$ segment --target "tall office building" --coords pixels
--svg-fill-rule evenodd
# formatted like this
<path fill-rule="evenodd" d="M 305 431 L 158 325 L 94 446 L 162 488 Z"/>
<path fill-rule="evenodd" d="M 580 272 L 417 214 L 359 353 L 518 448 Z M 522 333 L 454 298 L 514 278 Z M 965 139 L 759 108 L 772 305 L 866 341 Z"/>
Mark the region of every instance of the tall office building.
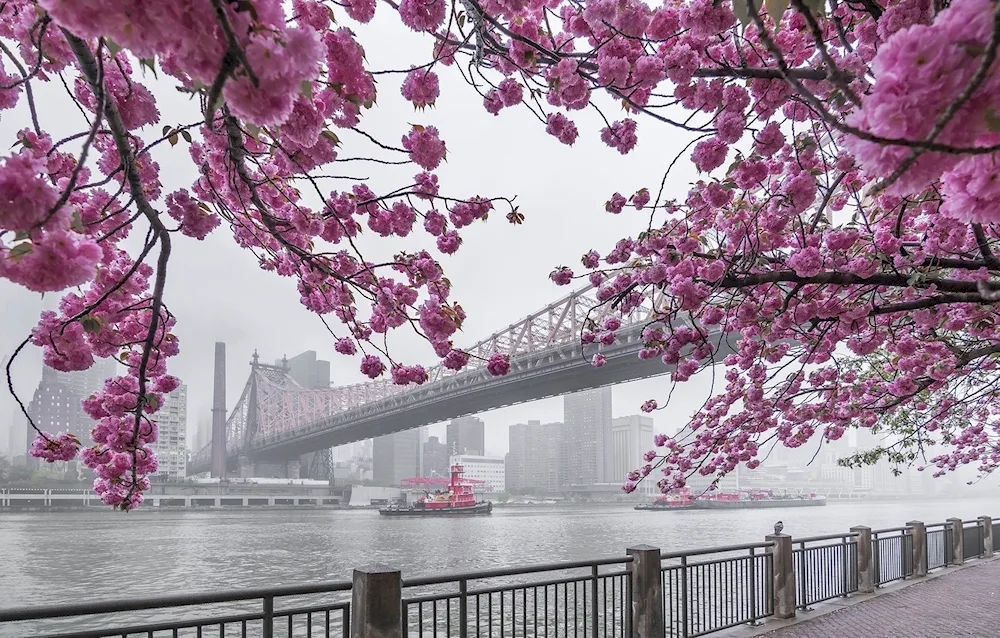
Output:
<path fill-rule="evenodd" d="M 289 359 L 277 361 L 275 365 L 283 365 L 287 366 L 289 376 L 305 389 L 316 390 L 329 389 L 331 382 L 331 373 L 330 362 L 318 359 L 316 351 L 309 350 Z M 333 468 L 329 465 L 334 456 L 334 451 L 331 447 L 322 451 L 301 455 L 300 464 L 303 473 L 310 473 L 305 478 L 324 480 L 331 478 Z"/>
<path fill-rule="evenodd" d="M 564 469 L 563 478 L 564 485 L 587 485 L 616 482 L 613 476 L 612 411 L 612 387 L 604 387 L 564 396 L 564 424 L 567 443 L 562 449 L 560 466 Z"/>
<path fill-rule="evenodd" d="M 330 362 L 318 359 L 316 351 L 306 351 L 283 362 L 288 368 L 288 373 L 298 384 L 307 389 L 325 389 L 330 387 L 331 377 L 331 371 Z M 283 361 L 277 361 L 275 365 L 281 366 Z"/>
<path fill-rule="evenodd" d="M 36 429 L 54 434 L 63 432 L 73 434 L 85 444 L 89 439 L 89 418 L 82 410 L 80 397 L 65 384 L 55 380 L 54 375 L 44 375 L 36 390 L 27 408 Z M 28 468 L 35 469 L 39 468 L 39 460 L 27 453 L 37 434 L 25 418 L 25 429 L 26 433 L 25 450 Z"/>
<path fill-rule="evenodd" d="M 485 425 L 477 416 L 467 416 L 451 420 L 447 425 L 446 434 L 446 443 L 451 454 L 465 454 L 481 456 L 485 454 Z"/>
<path fill-rule="evenodd" d="M 416 477 L 420 476 L 419 472 L 420 448 L 420 433 L 418 428 L 375 438 L 373 446 L 373 479 L 376 484 L 383 486 L 398 486 L 403 479 Z"/>
<path fill-rule="evenodd" d="M 94 424 L 92 419 L 82 409 L 82 401 L 102 388 L 106 379 L 115 375 L 115 363 L 109 359 L 98 359 L 88 370 L 71 372 L 61 372 L 47 366 L 42 367 L 42 378 L 28 407 L 28 412 L 38 429 L 53 433 L 66 432 L 76 435 L 86 447 L 91 438 L 90 432 Z M 25 451 L 37 435 L 24 418 L 22 430 L 26 432 Z M 28 456 L 29 467 L 38 467 L 38 459 Z"/>
<path fill-rule="evenodd" d="M 654 423 L 652 418 L 640 415 L 633 415 L 612 419 L 612 462 L 609 482 L 618 481 L 624 483 L 628 473 L 644 464 L 643 455 L 654 447 Z M 642 485 L 655 485 L 655 481 L 644 481 Z"/>
<path fill-rule="evenodd" d="M 427 441 L 423 443 L 422 447 L 423 451 L 423 461 L 422 476 L 429 477 L 447 477 L 449 470 L 449 451 L 447 445 L 439 440 L 438 436 L 430 436 Z"/>
<path fill-rule="evenodd" d="M 509 427 L 509 451 L 506 457 L 505 479 L 508 492 L 532 492 L 538 495 L 560 493 L 564 484 L 564 473 L 560 465 L 561 451 L 565 444 L 572 444 L 564 439 L 564 425 L 560 423 L 547 423 L 543 424 L 535 419 L 525 424 L 516 424 Z"/>
<path fill-rule="evenodd" d="M 43 381 L 52 381 L 60 383 L 66 386 L 82 400 L 87 398 L 95 392 L 103 388 L 106 379 L 116 376 L 116 370 L 115 361 L 111 359 L 96 359 L 93 365 L 88 370 L 69 372 L 62 372 L 43 365 Z"/>
<path fill-rule="evenodd" d="M 187 453 L 187 385 L 181 385 L 166 396 L 163 406 L 153 417 L 157 423 L 159 431 L 157 443 L 153 445 L 158 461 L 157 477 L 172 479 L 183 479 L 186 475 Z"/>

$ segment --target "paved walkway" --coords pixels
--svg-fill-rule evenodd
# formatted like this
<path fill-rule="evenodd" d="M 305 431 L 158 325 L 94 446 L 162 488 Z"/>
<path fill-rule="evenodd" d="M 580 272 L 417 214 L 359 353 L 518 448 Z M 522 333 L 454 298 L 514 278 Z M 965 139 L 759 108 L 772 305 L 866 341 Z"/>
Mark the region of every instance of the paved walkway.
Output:
<path fill-rule="evenodd" d="M 1000 636 L 1000 561 L 990 561 L 945 574 L 940 577 L 907 586 L 809 620 L 772 631 L 762 635 L 771 638 L 939 638 L 959 636 L 985 638 Z M 800 618 L 807 618 L 811 612 L 799 612 Z"/>

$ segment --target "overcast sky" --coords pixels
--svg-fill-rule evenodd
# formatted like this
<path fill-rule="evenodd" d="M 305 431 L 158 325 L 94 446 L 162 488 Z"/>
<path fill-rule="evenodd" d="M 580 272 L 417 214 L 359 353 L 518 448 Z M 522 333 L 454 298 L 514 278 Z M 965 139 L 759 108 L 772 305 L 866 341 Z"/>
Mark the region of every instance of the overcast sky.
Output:
<path fill-rule="evenodd" d="M 594 109 L 573 114 L 582 134 L 574 147 L 566 147 L 544 132 L 544 125 L 524 109 L 506 109 L 498 118 L 484 111 L 480 96 L 461 79 L 456 68 L 438 67 L 443 91 L 436 108 L 417 113 L 398 93 L 403 76 L 380 76 L 377 107 L 366 114 L 360 127 L 393 146 L 413 123 L 438 126 L 448 146 L 448 162 L 438 171 L 444 195 L 516 196 L 526 223 L 512 227 L 500 213 L 463 230 L 464 244 L 458 254 L 439 258 L 454 286 L 454 296 L 470 315 L 456 344 L 467 347 L 569 292 L 547 280 L 552 267 L 564 264 L 579 269 L 579 257 L 591 247 L 605 254 L 619 237 L 634 236 L 645 228 L 649 215 L 629 209 L 617 217 L 604 212 L 604 202 L 617 190 L 627 196 L 645 185 L 655 192 L 666 166 L 691 139 L 690 135 L 639 116 L 640 145 L 625 157 L 598 140 L 602 121 Z M 188 384 L 188 432 L 209 416 L 214 341 L 227 342 L 229 410 L 239 397 L 249 372 L 249 359 L 256 348 L 265 362 L 313 349 L 330 362 L 335 383 L 363 382 L 356 359 L 336 354 L 323 324 L 300 304 L 294 280 L 259 271 L 254 255 L 236 246 L 227 227 L 220 227 L 203 243 L 176 234 L 165 298 L 177 318 L 182 353 L 170 362 L 170 369 Z M 378 18 L 369 26 L 350 25 L 363 39 L 371 69 L 405 68 L 429 59 L 429 40 L 409 32 L 380 5 Z M 35 323 L 42 307 L 55 305 L 58 295 L 39 296 L 0 280 L 0 359 L 10 354 Z M 501 454 L 507 450 L 507 425 L 530 419 L 561 420 L 562 400 L 552 399 L 485 413 L 488 449 Z M 57 136 L 79 132 L 85 124 L 61 87 L 36 87 L 42 122 Z M 190 123 L 198 118 L 197 105 L 174 91 L 172 81 L 147 79 L 163 115 L 160 125 L 143 131 L 150 140 L 164 124 Z M 676 431 L 705 398 L 710 386 L 705 378 L 693 380 L 668 409 L 654 414 L 658 429 Z M 397 169 L 365 163 L 346 163 L 328 172 L 366 177 L 375 192 L 404 185 L 419 170 L 412 165 Z M 190 185 L 196 175 L 185 143 L 157 153 L 165 193 Z M 644 399 L 667 396 L 668 377 L 617 386 L 614 395 L 614 415 L 635 414 Z M 359 241 L 367 258 L 377 261 L 401 250 L 432 246 L 433 240 L 420 229 L 409 238 L 384 240 L 369 232 Z M 16 363 L 15 389 L 28 400 L 40 377 L 40 351 L 30 348 Z M 427 345 L 399 331 L 390 343 L 394 357 L 405 362 L 432 364 L 435 356 Z M 24 109 L 0 113 L 0 148 L 7 149 L 27 120 Z M 667 190 L 681 196 L 697 176 L 686 160 L 676 166 Z M 371 156 L 371 147 L 354 133 L 345 132 L 340 157 Z M 16 409 L 6 390 L 0 401 L 0 414 L 7 423 Z M 621 107 L 608 101 L 601 103 L 610 121 L 625 117 Z M 329 190 L 350 188 L 349 181 L 325 182 Z M 0 450 L 8 441 L 0 431 Z"/>

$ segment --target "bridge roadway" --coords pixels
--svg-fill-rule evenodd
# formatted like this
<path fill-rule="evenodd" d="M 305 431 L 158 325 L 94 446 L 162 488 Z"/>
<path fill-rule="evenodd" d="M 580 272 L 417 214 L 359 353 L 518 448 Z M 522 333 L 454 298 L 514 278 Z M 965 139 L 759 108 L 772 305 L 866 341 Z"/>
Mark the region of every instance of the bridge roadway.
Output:
<path fill-rule="evenodd" d="M 322 419 L 310 425 L 267 437 L 256 437 L 247 456 L 251 463 L 283 463 L 307 453 L 499 408 L 599 387 L 663 375 L 674 370 L 657 358 L 643 360 L 636 355 L 643 346 L 642 326 L 635 326 L 618 332 L 618 340 L 610 346 L 598 345 L 583 346 L 577 341 L 522 354 L 512 359 L 509 375 L 495 378 L 483 367 L 458 373 Z M 730 353 L 734 338 L 725 339 L 720 332 L 709 336 L 715 343 L 719 360 Z M 189 464 L 189 475 L 210 470 L 209 459 L 199 459 Z M 595 352 L 603 353 L 608 362 L 598 369 L 590 361 Z M 238 456 L 231 448 L 226 456 L 229 467 L 237 466 Z"/>

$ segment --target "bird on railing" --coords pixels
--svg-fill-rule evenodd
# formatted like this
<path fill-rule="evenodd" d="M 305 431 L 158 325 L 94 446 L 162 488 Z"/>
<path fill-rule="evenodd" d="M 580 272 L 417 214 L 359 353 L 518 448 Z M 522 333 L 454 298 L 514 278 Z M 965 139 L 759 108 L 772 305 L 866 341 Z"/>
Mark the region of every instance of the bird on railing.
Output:
<path fill-rule="evenodd" d="M 782 521 L 778 521 L 774 526 L 774 531 L 776 535 L 781 533 L 784 528 L 783 522 Z"/>

